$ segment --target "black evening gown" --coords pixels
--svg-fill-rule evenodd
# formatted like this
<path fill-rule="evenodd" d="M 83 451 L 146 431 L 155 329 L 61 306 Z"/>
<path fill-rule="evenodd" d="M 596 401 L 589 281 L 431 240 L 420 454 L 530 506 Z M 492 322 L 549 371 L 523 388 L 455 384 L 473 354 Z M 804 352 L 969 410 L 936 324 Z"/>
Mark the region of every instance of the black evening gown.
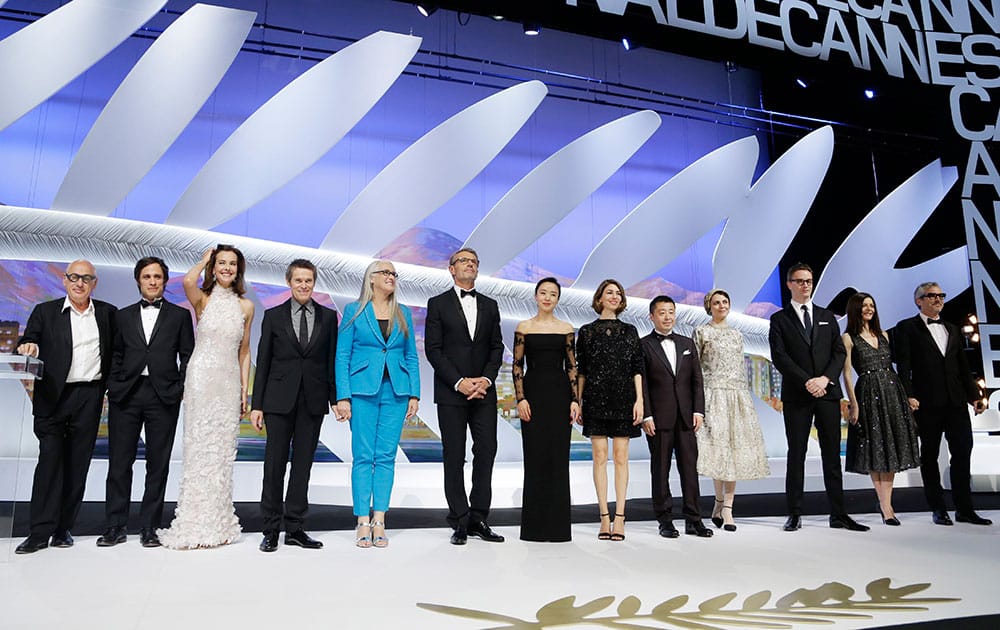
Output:
<path fill-rule="evenodd" d="M 574 398 L 576 372 L 573 348 L 574 333 L 527 334 L 515 333 L 513 378 L 517 400 L 527 399 L 531 409 L 531 421 L 521 421 L 524 472 L 520 538 L 527 541 L 550 542 L 571 541 L 569 462 L 571 431 L 570 404 Z"/>
<path fill-rule="evenodd" d="M 576 351 L 578 373 L 585 377 L 582 397 L 583 435 L 587 437 L 640 437 L 641 428 L 633 424 L 633 407 L 636 400 L 634 376 L 644 372 L 643 357 L 636 328 L 632 325 L 616 319 L 598 319 L 581 327 L 578 335 Z"/>
<path fill-rule="evenodd" d="M 891 355 L 888 341 L 881 337 L 877 349 L 859 336 L 851 335 L 853 343 L 851 363 L 858 376 L 854 394 L 859 407 L 859 422 L 849 426 L 846 449 L 845 468 L 848 472 L 867 474 L 874 472 L 895 472 L 918 467 L 920 463 L 917 428 L 910 409 L 905 391 L 891 365 Z"/>

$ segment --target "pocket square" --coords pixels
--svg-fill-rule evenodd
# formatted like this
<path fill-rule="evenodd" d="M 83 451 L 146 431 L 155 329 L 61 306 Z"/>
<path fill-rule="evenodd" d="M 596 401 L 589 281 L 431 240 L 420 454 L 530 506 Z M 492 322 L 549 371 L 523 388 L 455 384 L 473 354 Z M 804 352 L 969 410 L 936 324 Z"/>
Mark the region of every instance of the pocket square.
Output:
<path fill-rule="evenodd" d="M 829 325 L 831 323 L 826 321 L 825 321 L 821 321 L 817 324 L 821 326 L 825 325 Z"/>
<path fill-rule="evenodd" d="M 690 355 L 691 353 L 691 351 L 689 350 L 684 350 L 684 353 L 683 351 L 682 356 Z"/>

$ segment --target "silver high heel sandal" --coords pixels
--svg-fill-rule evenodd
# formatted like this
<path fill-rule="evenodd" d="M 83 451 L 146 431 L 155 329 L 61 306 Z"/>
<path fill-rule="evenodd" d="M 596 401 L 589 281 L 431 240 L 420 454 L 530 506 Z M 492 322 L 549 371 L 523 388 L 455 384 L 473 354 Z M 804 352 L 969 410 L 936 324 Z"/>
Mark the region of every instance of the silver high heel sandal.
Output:
<path fill-rule="evenodd" d="M 373 546 L 377 548 L 384 548 L 388 546 L 389 540 L 387 536 L 374 536 L 374 527 L 382 527 L 384 532 L 385 526 L 383 522 L 379 521 L 372 521 L 371 524 L 373 535 Z"/>
<path fill-rule="evenodd" d="M 359 523 L 356 528 L 357 537 L 356 538 L 356 546 L 360 548 L 368 548 L 372 547 L 372 537 L 371 532 L 373 523 L 369 522 L 364 523 Z M 368 534 L 363 536 L 361 533 L 362 528 L 368 528 Z"/>

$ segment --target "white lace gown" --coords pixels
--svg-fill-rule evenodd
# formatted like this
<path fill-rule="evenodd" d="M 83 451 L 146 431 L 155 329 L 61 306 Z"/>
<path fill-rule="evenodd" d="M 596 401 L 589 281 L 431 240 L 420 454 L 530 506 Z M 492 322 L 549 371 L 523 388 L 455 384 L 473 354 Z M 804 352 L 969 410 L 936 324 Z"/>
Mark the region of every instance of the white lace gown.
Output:
<path fill-rule="evenodd" d="M 735 329 L 706 324 L 696 328 L 694 338 L 703 370 L 706 412 L 703 426 L 696 434 L 699 452 L 697 466 L 699 474 L 719 480 L 731 481 L 764 478 L 770 474 L 761 428 L 748 386 L 741 332 Z"/>
<path fill-rule="evenodd" d="M 241 528 L 233 503 L 233 469 L 239 432 L 241 392 L 238 352 L 244 329 L 244 318 L 238 295 L 230 290 L 216 287 L 210 296 L 197 327 L 196 343 L 187 368 L 184 400 L 183 471 L 175 517 L 169 528 L 157 531 L 164 547 L 175 549 L 187 549 L 217 546 L 237 541 Z"/>

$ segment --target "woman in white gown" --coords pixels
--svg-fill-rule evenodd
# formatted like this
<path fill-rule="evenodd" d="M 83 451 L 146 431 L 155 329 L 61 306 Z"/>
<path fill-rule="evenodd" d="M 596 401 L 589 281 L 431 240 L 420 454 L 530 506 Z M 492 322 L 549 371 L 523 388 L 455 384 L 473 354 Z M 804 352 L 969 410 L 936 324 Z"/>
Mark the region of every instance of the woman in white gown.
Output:
<path fill-rule="evenodd" d="M 704 301 L 705 309 L 713 320 L 695 329 L 694 339 L 703 370 L 705 397 L 705 417 L 702 429 L 696 433 L 698 445 L 698 473 L 714 479 L 715 503 L 712 515 L 713 524 L 728 531 L 736 531 L 732 513 L 736 481 L 767 477 L 770 472 L 766 456 L 762 432 L 747 382 L 742 336 L 739 331 L 728 326 L 726 319 L 730 310 L 730 298 L 724 290 L 716 289 L 709 292 Z"/>
<path fill-rule="evenodd" d="M 213 547 L 230 543 L 238 539 L 241 529 L 233 504 L 233 470 L 241 415 L 246 411 L 250 362 L 249 337 L 254 311 L 253 303 L 244 297 L 245 260 L 241 252 L 232 246 L 220 245 L 205 252 L 201 261 L 188 271 L 183 282 L 186 295 L 194 308 L 198 322 L 195 347 L 187 368 L 184 395 L 183 471 L 177 507 L 170 528 L 157 532 L 164 547 L 176 549 L 187 549 Z M 199 287 L 198 282 L 203 270 L 206 276 Z"/>

